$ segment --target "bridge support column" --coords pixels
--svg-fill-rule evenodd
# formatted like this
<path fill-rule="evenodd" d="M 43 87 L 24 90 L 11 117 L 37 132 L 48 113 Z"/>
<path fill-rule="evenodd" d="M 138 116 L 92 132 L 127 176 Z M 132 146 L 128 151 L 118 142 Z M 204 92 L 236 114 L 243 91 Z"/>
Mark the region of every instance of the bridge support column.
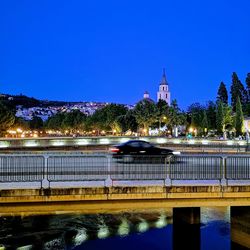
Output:
<path fill-rule="evenodd" d="M 188 249 L 196 250 L 200 249 L 200 209 L 199 207 L 196 207 L 192 208 L 173 208 L 173 250 Z"/>
<path fill-rule="evenodd" d="M 243 207 L 233 206 L 231 208 L 231 250 L 242 249 L 250 249 L 250 206 Z"/>

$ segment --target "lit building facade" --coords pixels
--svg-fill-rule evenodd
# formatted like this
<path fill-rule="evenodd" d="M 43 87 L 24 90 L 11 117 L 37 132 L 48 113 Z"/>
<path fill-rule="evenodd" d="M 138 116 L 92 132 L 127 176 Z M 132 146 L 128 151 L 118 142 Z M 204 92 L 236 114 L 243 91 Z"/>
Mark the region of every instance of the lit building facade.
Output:
<path fill-rule="evenodd" d="M 159 100 L 163 100 L 167 102 L 170 107 L 171 98 L 170 100 L 170 94 L 169 87 L 168 83 L 166 79 L 165 69 L 163 69 L 163 74 L 162 79 L 159 86 L 159 91 L 157 93 L 157 103 Z"/>

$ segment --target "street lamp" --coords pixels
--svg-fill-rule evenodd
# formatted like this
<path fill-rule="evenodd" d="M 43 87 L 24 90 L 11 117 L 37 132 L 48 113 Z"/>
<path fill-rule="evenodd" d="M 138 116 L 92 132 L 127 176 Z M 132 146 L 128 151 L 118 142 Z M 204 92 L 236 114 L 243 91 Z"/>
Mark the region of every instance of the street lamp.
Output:
<path fill-rule="evenodd" d="M 22 133 L 22 129 L 18 128 L 16 129 L 17 133 Z"/>
<path fill-rule="evenodd" d="M 24 131 L 20 128 L 17 128 L 16 131 L 17 137 L 21 136 L 20 137 L 22 136 L 20 134 Z"/>
<path fill-rule="evenodd" d="M 191 126 L 189 129 L 190 134 L 191 132 L 192 134 L 194 130 Z"/>

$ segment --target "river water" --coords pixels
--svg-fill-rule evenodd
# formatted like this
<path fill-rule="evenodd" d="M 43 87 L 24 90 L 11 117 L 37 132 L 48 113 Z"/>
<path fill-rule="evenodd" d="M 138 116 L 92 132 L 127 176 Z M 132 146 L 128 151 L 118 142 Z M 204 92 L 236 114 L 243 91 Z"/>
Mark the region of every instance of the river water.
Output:
<path fill-rule="evenodd" d="M 36 216 L 18 216 L 0 217 L 0 249 L 17 249 L 21 250 L 34 249 L 74 249 L 78 250 L 82 249 L 91 250 L 103 249 L 116 250 L 169 250 L 174 249 L 173 224 L 173 213 L 171 209 L 158 210 L 130 211 L 125 213 L 105 214 L 82 214 L 78 213 L 72 214 L 59 214 Z M 199 249 L 206 250 L 229 250 L 231 245 L 230 232 L 230 208 L 226 207 L 220 208 L 210 208 L 201 208 L 201 217 L 199 235 Z M 183 241 L 183 249 L 187 249 L 188 242 Z M 178 235 L 177 240 L 182 241 L 182 235 Z M 190 237 L 198 237 L 194 235 Z"/>

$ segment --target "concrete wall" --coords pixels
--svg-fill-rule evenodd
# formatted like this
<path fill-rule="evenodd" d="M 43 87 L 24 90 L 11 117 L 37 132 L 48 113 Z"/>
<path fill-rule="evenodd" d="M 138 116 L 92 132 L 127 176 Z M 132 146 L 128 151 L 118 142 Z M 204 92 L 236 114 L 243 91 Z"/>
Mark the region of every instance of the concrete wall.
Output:
<path fill-rule="evenodd" d="M 222 206 L 250 206 L 250 186 L 216 187 L 218 186 L 200 187 L 171 187 L 151 186 L 149 187 L 111 187 L 89 188 L 78 188 L 40 189 L 4 190 L 0 190 L 0 198 L 1 214 L 20 213 L 50 213 L 54 211 L 80 211 L 85 213 L 90 212 L 110 211 L 111 210 L 116 211 L 139 208 L 180 207 Z"/>

